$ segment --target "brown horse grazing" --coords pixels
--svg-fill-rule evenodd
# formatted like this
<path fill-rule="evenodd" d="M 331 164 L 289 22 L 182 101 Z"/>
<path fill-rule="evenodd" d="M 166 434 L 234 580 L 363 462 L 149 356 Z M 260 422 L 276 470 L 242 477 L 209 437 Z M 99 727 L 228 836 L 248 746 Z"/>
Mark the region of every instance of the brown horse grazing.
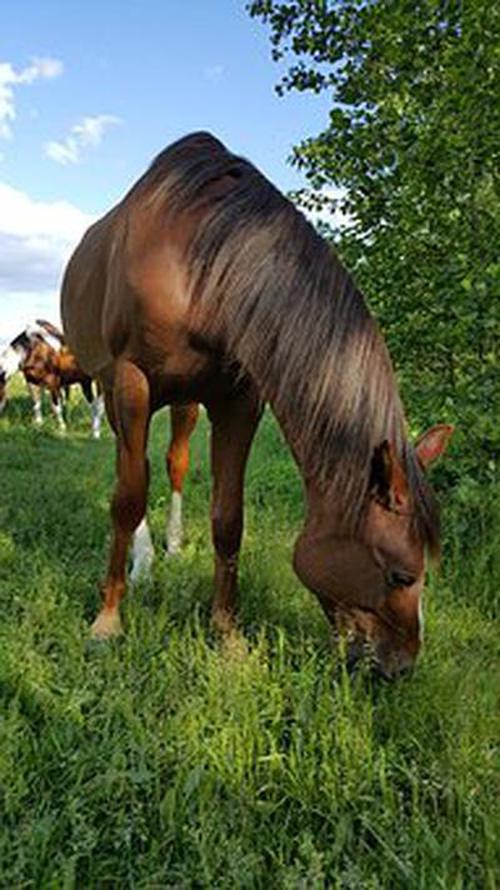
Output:
<path fill-rule="evenodd" d="M 68 394 L 70 385 L 79 384 L 87 401 L 91 405 L 92 421 L 92 436 L 99 439 L 103 410 L 102 395 L 97 384 L 97 393 L 93 393 L 93 380 L 82 371 L 66 344 L 62 332 L 50 322 L 39 319 L 33 324 L 28 325 L 9 345 L 0 357 L 0 412 L 5 405 L 7 381 L 18 369 L 24 374 L 33 402 L 35 423 L 40 426 L 43 422 L 42 413 L 42 393 L 45 388 L 50 394 L 52 409 L 61 431 L 65 432 L 66 426 L 63 414 L 62 391 Z"/>
<path fill-rule="evenodd" d="M 63 282 L 62 315 L 68 342 L 85 372 L 102 380 L 108 416 L 118 439 L 117 485 L 112 504 L 114 533 L 101 610 L 93 625 L 93 635 L 104 638 L 121 632 L 119 608 L 124 591 L 127 550 L 132 534 L 145 516 L 148 481 L 146 446 L 151 413 L 166 404 L 205 403 L 212 425 L 211 462 L 213 478 L 212 525 L 215 554 L 215 594 L 212 619 L 223 631 L 231 628 L 235 604 L 245 465 L 265 400 L 270 403 L 305 481 L 306 521 L 295 547 L 294 564 L 298 576 L 317 596 L 334 628 L 343 627 L 368 644 L 380 671 L 390 677 L 413 665 L 421 642 L 420 600 L 424 577 L 424 553 L 438 551 L 438 513 L 423 471 L 443 450 L 453 430 L 444 424 L 433 428 L 412 447 L 407 440 L 403 413 L 388 352 L 359 291 L 330 248 L 305 219 L 248 161 L 234 155 L 210 134 L 196 132 L 167 148 L 116 207 L 89 229 L 70 261 Z"/>

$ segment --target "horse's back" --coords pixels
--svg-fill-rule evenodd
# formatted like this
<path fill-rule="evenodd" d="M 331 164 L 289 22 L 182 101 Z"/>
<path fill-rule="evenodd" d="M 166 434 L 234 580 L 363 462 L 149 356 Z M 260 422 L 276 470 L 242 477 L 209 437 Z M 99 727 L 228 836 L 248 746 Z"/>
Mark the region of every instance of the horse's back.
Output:
<path fill-rule="evenodd" d="M 103 380 L 112 377 L 117 360 L 124 358 L 136 363 L 148 376 L 159 399 L 167 401 L 203 401 L 205 381 L 217 373 L 224 347 L 224 325 L 219 316 L 219 288 L 215 258 L 222 252 L 221 270 L 228 265 L 228 248 L 221 252 L 219 243 L 222 233 L 226 242 L 237 221 L 234 200 L 227 197 L 235 192 L 239 195 L 237 206 L 245 208 L 249 190 L 245 177 L 258 175 L 248 163 L 233 157 L 214 137 L 201 133 L 187 137 L 165 150 L 119 204 L 88 230 L 70 261 L 64 278 L 61 311 L 68 343 L 84 371 Z M 206 250 L 207 263 L 198 256 L 200 239 L 221 202 L 230 207 L 219 228 L 211 224 Z M 202 273 L 207 264 L 216 292 L 211 300 L 200 300 L 200 293 L 205 289 L 205 277 Z M 265 207 L 269 203 L 271 186 L 259 175 L 265 186 Z"/>
<path fill-rule="evenodd" d="M 187 222 L 178 218 L 173 223 L 158 207 L 152 206 L 142 192 L 132 192 L 115 208 L 87 231 L 70 260 L 63 281 L 61 304 L 61 313 L 68 344 L 84 371 L 91 376 L 105 378 L 112 376 L 114 364 L 121 356 L 136 360 L 153 376 L 187 380 L 199 376 L 207 361 L 207 355 L 192 348 L 192 334 L 189 323 L 189 281 L 184 257 L 186 246 L 198 221 Z M 175 400 L 176 387 L 167 389 Z"/>

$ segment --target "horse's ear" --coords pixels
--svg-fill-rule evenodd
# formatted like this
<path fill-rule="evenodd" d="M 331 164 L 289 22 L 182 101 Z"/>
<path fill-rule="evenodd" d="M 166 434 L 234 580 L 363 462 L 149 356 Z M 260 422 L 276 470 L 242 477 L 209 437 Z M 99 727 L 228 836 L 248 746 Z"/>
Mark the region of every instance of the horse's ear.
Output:
<path fill-rule="evenodd" d="M 384 440 L 381 444 L 374 449 L 372 460 L 370 482 L 370 489 L 375 498 L 388 507 L 398 506 L 404 503 L 408 494 L 408 485 L 394 448 L 388 440 Z"/>
<path fill-rule="evenodd" d="M 419 461 L 424 470 L 432 463 L 443 454 L 446 449 L 454 431 L 454 426 L 449 424 L 439 424 L 434 426 L 420 436 L 415 445 L 415 451 Z"/>

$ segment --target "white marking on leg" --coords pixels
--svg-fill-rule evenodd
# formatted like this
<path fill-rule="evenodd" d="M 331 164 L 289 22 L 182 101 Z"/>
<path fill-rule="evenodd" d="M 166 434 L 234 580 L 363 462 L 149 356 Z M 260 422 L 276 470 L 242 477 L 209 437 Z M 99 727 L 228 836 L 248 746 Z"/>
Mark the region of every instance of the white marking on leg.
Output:
<path fill-rule="evenodd" d="M 63 415 L 63 411 L 62 404 L 60 398 L 56 402 L 52 402 L 52 407 L 54 415 L 58 423 L 59 428 L 60 432 L 66 432 L 66 426 Z"/>
<path fill-rule="evenodd" d="M 182 543 L 182 496 L 181 492 L 173 491 L 171 503 L 170 516 L 167 525 L 167 551 L 168 555 L 175 555 L 179 553 Z"/>
<path fill-rule="evenodd" d="M 92 435 L 94 439 L 99 439 L 100 435 L 101 423 L 104 412 L 104 399 L 103 395 L 98 395 L 93 401 L 91 405 L 92 429 Z"/>
<path fill-rule="evenodd" d="M 146 517 L 141 522 L 134 533 L 132 551 L 132 566 L 130 574 L 130 581 L 135 584 L 141 579 L 147 578 L 150 574 L 154 556 L 154 550 Z"/>
<path fill-rule="evenodd" d="M 32 384 L 28 384 L 28 386 L 33 403 L 34 422 L 37 426 L 41 426 L 43 422 L 42 409 L 42 405 L 41 392 L 40 388 L 36 387 Z"/>

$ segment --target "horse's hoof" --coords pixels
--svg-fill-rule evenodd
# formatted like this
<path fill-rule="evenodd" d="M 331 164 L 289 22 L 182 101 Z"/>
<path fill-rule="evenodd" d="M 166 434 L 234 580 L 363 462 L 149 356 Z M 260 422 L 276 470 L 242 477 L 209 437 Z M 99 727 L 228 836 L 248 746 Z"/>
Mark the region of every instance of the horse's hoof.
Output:
<path fill-rule="evenodd" d="M 99 614 L 91 626 L 90 631 L 91 638 L 97 640 L 106 640 L 114 638 L 122 634 L 123 630 L 118 610 L 111 611 L 109 610 L 102 610 Z"/>
<path fill-rule="evenodd" d="M 223 634 L 222 643 L 222 649 L 225 656 L 233 661 L 244 661 L 247 657 L 249 653 L 248 645 L 242 633 L 236 629 L 233 625 L 230 631 Z"/>
<path fill-rule="evenodd" d="M 212 624 L 217 633 L 219 633 L 222 637 L 227 638 L 231 636 L 235 631 L 235 625 L 232 613 L 224 609 L 214 609 L 212 613 Z"/>

